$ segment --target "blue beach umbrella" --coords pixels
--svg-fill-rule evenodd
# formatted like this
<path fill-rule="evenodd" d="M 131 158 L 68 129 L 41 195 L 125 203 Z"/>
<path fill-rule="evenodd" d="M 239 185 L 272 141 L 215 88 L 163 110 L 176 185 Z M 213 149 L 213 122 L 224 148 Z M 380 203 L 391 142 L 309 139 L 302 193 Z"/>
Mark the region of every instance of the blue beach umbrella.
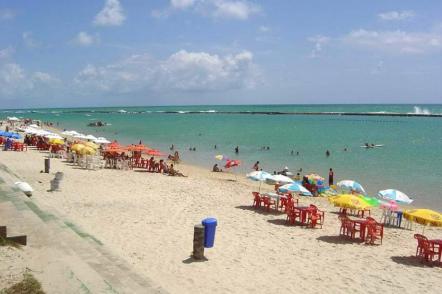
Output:
<path fill-rule="evenodd" d="M 254 171 L 252 172 L 247 174 L 246 177 L 251 180 L 255 181 L 259 181 L 260 183 L 259 187 L 259 191 L 260 191 L 261 183 L 267 179 L 272 176 L 270 173 L 263 171 Z"/>
<path fill-rule="evenodd" d="M 289 183 L 291 184 L 287 184 L 280 187 L 279 188 L 278 190 L 283 193 L 292 192 L 297 192 L 305 196 L 313 196 L 310 191 L 309 191 L 304 187 L 301 185 L 297 183 Z"/>
<path fill-rule="evenodd" d="M 388 190 L 383 190 L 378 192 L 378 195 L 383 198 L 389 200 L 393 200 L 400 203 L 411 204 L 414 200 L 402 192 L 394 189 L 386 189 Z"/>
<path fill-rule="evenodd" d="M 344 180 L 337 183 L 337 186 L 341 188 L 342 190 L 353 191 L 366 195 L 367 194 L 362 185 L 352 180 Z"/>

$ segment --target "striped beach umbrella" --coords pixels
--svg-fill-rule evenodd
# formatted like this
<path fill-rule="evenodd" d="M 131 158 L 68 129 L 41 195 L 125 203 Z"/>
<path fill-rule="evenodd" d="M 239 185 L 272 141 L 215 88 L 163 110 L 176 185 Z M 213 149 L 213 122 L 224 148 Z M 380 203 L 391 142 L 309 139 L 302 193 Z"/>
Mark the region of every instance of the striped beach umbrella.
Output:
<path fill-rule="evenodd" d="M 279 187 L 278 191 L 283 193 L 292 192 L 296 192 L 302 194 L 300 195 L 308 196 L 312 196 L 311 192 L 301 185 L 297 183 L 293 182 L 294 183 L 287 184 L 280 187 Z"/>
<path fill-rule="evenodd" d="M 383 190 L 378 192 L 378 195 L 383 198 L 389 200 L 393 200 L 400 203 L 411 204 L 414 200 L 408 197 L 407 195 L 400 191 L 393 189 L 386 189 L 388 190 Z"/>
<path fill-rule="evenodd" d="M 259 187 L 259 193 L 260 191 L 261 185 L 263 181 L 264 181 L 270 177 L 273 176 L 269 173 L 264 171 L 254 171 L 249 173 L 245 176 L 249 179 L 254 181 L 258 181 L 260 182 Z"/>
<path fill-rule="evenodd" d="M 272 176 L 267 179 L 267 182 L 270 182 L 272 184 L 278 183 L 285 184 L 293 183 L 294 181 L 290 178 L 286 176 L 279 174 L 277 175 L 270 175 Z"/>
<path fill-rule="evenodd" d="M 344 180 L 337 183 L 338 188 L 339 187 L 343 190 L 352 191 L 360 193 L 365 195 L 367 194 L 361 184 L 352 180 Z"/>

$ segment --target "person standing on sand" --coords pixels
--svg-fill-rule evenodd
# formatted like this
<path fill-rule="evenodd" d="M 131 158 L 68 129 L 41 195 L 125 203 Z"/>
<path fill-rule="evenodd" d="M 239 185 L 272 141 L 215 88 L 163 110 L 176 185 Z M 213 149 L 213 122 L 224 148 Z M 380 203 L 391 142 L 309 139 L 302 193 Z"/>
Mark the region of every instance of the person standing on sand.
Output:
<path fill-rule="evenodd" d="M 235 154 L 239 154 L 239 146 L 236 146 L 235 149 Z"/>
<path fill-rule="evenodd" d="M 257 161 L 252 168 L 253 169 L 256 171 L 259 171 L 259 163 L 261 162 Z"/>
<path fill-rule="evenodd" d="M 329 186 L 332 186 L 334 182 L 334 173 L 331 167 L 329 170 Z"/>

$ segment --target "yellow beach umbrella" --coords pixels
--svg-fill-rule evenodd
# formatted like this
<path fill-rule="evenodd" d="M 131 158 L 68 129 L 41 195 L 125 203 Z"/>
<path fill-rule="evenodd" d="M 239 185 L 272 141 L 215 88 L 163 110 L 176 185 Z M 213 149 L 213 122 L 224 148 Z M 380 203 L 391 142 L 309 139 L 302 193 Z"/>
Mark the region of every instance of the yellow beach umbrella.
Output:
<path fill-rule="evenodd" d="M 77 152 L 78 154 L 81 150 L 82 149 L 86 147 L 85 145 L 81 144 L 75 144 L 71 146 L 71 150 Z"/>
<path fill-rule="evenodd" d="M 361 198 L 355 195 L 349 194 L 340 194 L 340 195 L 329 197 L 329 201 L 333 204 L 338 207 L 351 209 L 358 210 L 362 210 L 371 207 L 371 205 L 366 202 Z"/>
<path fill-rule="evenodd" d="M 99 147 L 100 146 L 92 142 L 87 142 L 82 145 L 84 145 L 88 147 L 90 147 L 94 149 L 98 149 Z"/>
<path fill-rule="evenodd" d="M 50 139 L 49 142 L 51 144 L 59 145 L 63 145 L 65 142 L 61 139 L 53 138 L 55 139 Z"/>
<path fill-rule="evenodd" d="M 85 147 L 80 150 L 79 149 L 79 154 L 84 155 L 94 155 L 96 154 L 96 150 L 93 148 L 86 146 Z"/>
<path fill-rule="evenodd" d="M 423 225 L 438 226 L 442 226 L 442 214 L 438 212 L 428 209 L 412 209 L 410 210 L 405 210 L 403 214 L 404 218 L 410 221 L 413 221 L 419 224 Z"/>

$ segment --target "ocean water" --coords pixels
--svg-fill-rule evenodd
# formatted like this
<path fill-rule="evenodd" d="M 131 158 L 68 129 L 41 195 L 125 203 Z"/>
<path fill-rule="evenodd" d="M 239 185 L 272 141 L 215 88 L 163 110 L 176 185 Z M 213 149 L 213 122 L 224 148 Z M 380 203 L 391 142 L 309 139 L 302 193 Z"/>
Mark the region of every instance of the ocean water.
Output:
<path fill-rule="evenodd" d="M 220 153 L 242 161 L 242 166 L 235 171 L 239 174 L 250 171 L 254 162 L 260 161 L 262 169 L 271 172 L 280 170 L 286 165 L 294 172 L 302 167 L 303 173 L 314 172 L 327 177 L 329 168 L 334 168 L 336 180 L 352 179 L 361 183 L 372 196 L 382 189 L 392 188 L 399 189 L 415 199 L 415 206 L 442 209 L 442 117 L 413 117 L 318 115 L 279 115 L 251 114 L 255 112 L 326 112 L 395 113 L 442 114 L 442 105 L 256 105 L 238 106 L 184 106 L 138 107 L 5 110 L 0 112 L 0 118 L 14 116 L 38 119 L 45 121 L 58 122 L 60 128 L 78 131 L 121 141 L 128 144 L 140 141 L 168 153 L 171 143 L 179 150 L 184 161 L 209 168 L 216 162 L 214 156 Z M 88 122 L 100 120 L 112 125 L 99 128 L 87 127 Z M 383 148 L 367 149 L 359 147 L 365 143 L 384 144 Z M 234 154 L 235 145 L 240 147 L 239 155 Z M 299 152 L 299 156 L 289 154 L 292 150 Z M 261 146 L 269 146 L 270 150 L 261 150 Z M 196 152 L 188 151 L 189 147 L 196 147 Z M 325 157 L 326 150 L 331 151 L 331 156 Z"/>

